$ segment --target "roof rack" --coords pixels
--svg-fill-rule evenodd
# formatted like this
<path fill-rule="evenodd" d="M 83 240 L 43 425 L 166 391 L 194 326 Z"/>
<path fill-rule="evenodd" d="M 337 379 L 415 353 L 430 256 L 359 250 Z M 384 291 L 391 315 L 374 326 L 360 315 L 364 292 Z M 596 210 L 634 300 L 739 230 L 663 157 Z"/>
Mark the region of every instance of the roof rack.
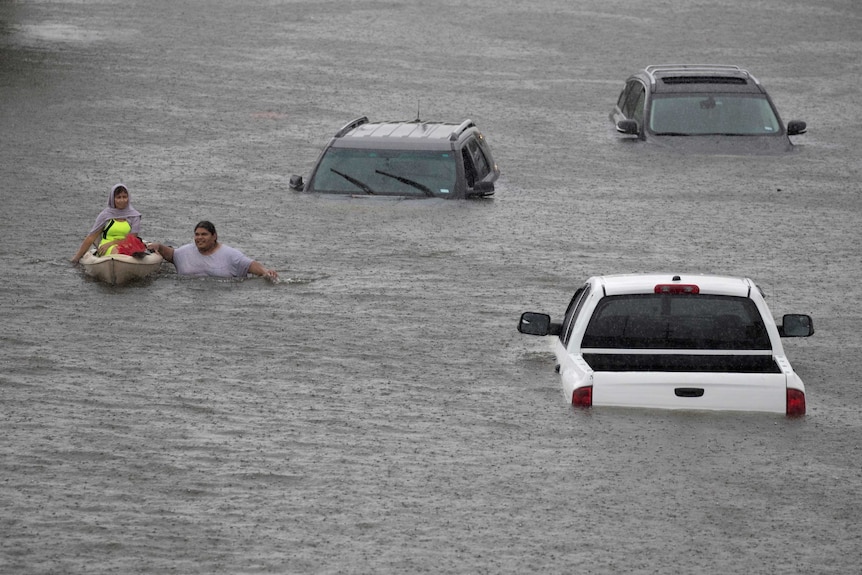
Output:
<path fill-rule="evenodd" d="M 651 65 L 646 67 L 646 72 L 663 71 L 673 71 L 677 70 L 686 71 L 694 70 L 745 71 L 737 65 L 724 65 L 702 64 L 672 64 L 670 65 Z"/>
<path fill-rule="evenodd" d="M 650 78 L 651 83 L 655 86 L 656 80 L 656 73 L 661 72 L 720 72 L 741 74 L 749 77 L 754 83 L 759 85 L 759 81 L 745 69 L 735 65 L 692 64 L 672 64 L 670 65 L 653 65 L 645 67 L 645 71 Z"/>
<path fill-rule="evenodd" d="M 334 137 L 337 138 L 343 137 L 346 134 L 353 129 L 361 125 L 370 122 L 366 116 L 362 116 L 355 119 L 350 122 L 337 131 Z"/>
<path fill-rule="evenodd" d="M 472 127 L 475 127 L 475 124 L 472 120 L 468 119 L 464 121 L 450 134 L 449 139 L 451 141 L 457 141 L 460 135 L 466 130 Z"/>

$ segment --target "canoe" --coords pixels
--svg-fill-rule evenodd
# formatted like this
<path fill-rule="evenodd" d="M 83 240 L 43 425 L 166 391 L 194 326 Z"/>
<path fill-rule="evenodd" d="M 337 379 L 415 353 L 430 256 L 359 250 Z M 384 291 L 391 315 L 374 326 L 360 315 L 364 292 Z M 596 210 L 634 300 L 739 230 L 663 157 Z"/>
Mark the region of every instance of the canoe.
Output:
<path fill-rule="evenodd" d="M 80 262 L 86 274 L 108 284 L 115 285 L 123 285 L 146 276 L 159 270 L 164 257 L 157 253 L 150 253 L 141 259 L 132 256 L 115 254 L 99 257 L 92 253 L 87 253 L 81 258 Z"/>

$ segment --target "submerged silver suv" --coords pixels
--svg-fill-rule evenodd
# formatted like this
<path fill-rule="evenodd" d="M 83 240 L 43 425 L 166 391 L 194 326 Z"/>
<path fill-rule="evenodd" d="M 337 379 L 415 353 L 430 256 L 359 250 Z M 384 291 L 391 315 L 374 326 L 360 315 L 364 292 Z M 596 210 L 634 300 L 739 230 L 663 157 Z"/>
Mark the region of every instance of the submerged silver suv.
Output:
<path fill-rule="evenodd" d="M 291 190 L 345 195 L 396 196 L 412 198 L 446 198 L 459 199 L 491 196 L 494 192 L 494 184 L 500 172 L 492 157 L 490 147 L 472 120 L 456 123 L 412 121 L 371 122 L 363 116 L 347 124 L 338 131 L 323 150 L 306 183 L 300 175 L 292 175 L 289 183 Z"/>
<path fill-rule="evenodd" d="M 744 153 L 777 153 L 789 151 L 793 146 L 788 137 L 806 133 L 806 123 L 801 121 L 791 121 L 784 125 L 773 102 L 760 82 L 746 70 L 737 66 L 715 65 L 652 65 L 628 78 L 610 117 L 617 131 L 656 144 L 691 152 Z"/>

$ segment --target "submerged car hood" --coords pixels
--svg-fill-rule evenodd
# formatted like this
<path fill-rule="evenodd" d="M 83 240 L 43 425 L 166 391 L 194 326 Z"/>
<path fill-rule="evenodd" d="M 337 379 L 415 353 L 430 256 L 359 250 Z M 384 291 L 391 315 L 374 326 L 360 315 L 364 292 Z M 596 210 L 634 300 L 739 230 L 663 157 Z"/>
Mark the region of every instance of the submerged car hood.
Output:
<path fill-rule="evenodd" d="M 749 155 L 777 155 L 791 152 L 796 149 L 787 136 L 768 135 L 764 136 L 733 136 L 717 135 L 695 136 L 660 136 L 650 135 L 648 139 L 649 143 L 656 146 L 670 149 L 679 153 L 694 154 Z"/>

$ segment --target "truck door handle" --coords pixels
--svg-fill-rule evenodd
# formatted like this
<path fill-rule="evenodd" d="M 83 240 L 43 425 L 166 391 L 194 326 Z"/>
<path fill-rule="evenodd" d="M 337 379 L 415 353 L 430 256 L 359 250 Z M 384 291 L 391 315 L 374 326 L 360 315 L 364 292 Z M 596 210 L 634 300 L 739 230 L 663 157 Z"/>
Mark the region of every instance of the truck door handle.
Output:
<path fill-rule="evenodd" d="M 700 397 L 704 395 L 704 389 L 700 388 L 675 388 L 674 392 L 676 396 L 681 397 Z"/>

